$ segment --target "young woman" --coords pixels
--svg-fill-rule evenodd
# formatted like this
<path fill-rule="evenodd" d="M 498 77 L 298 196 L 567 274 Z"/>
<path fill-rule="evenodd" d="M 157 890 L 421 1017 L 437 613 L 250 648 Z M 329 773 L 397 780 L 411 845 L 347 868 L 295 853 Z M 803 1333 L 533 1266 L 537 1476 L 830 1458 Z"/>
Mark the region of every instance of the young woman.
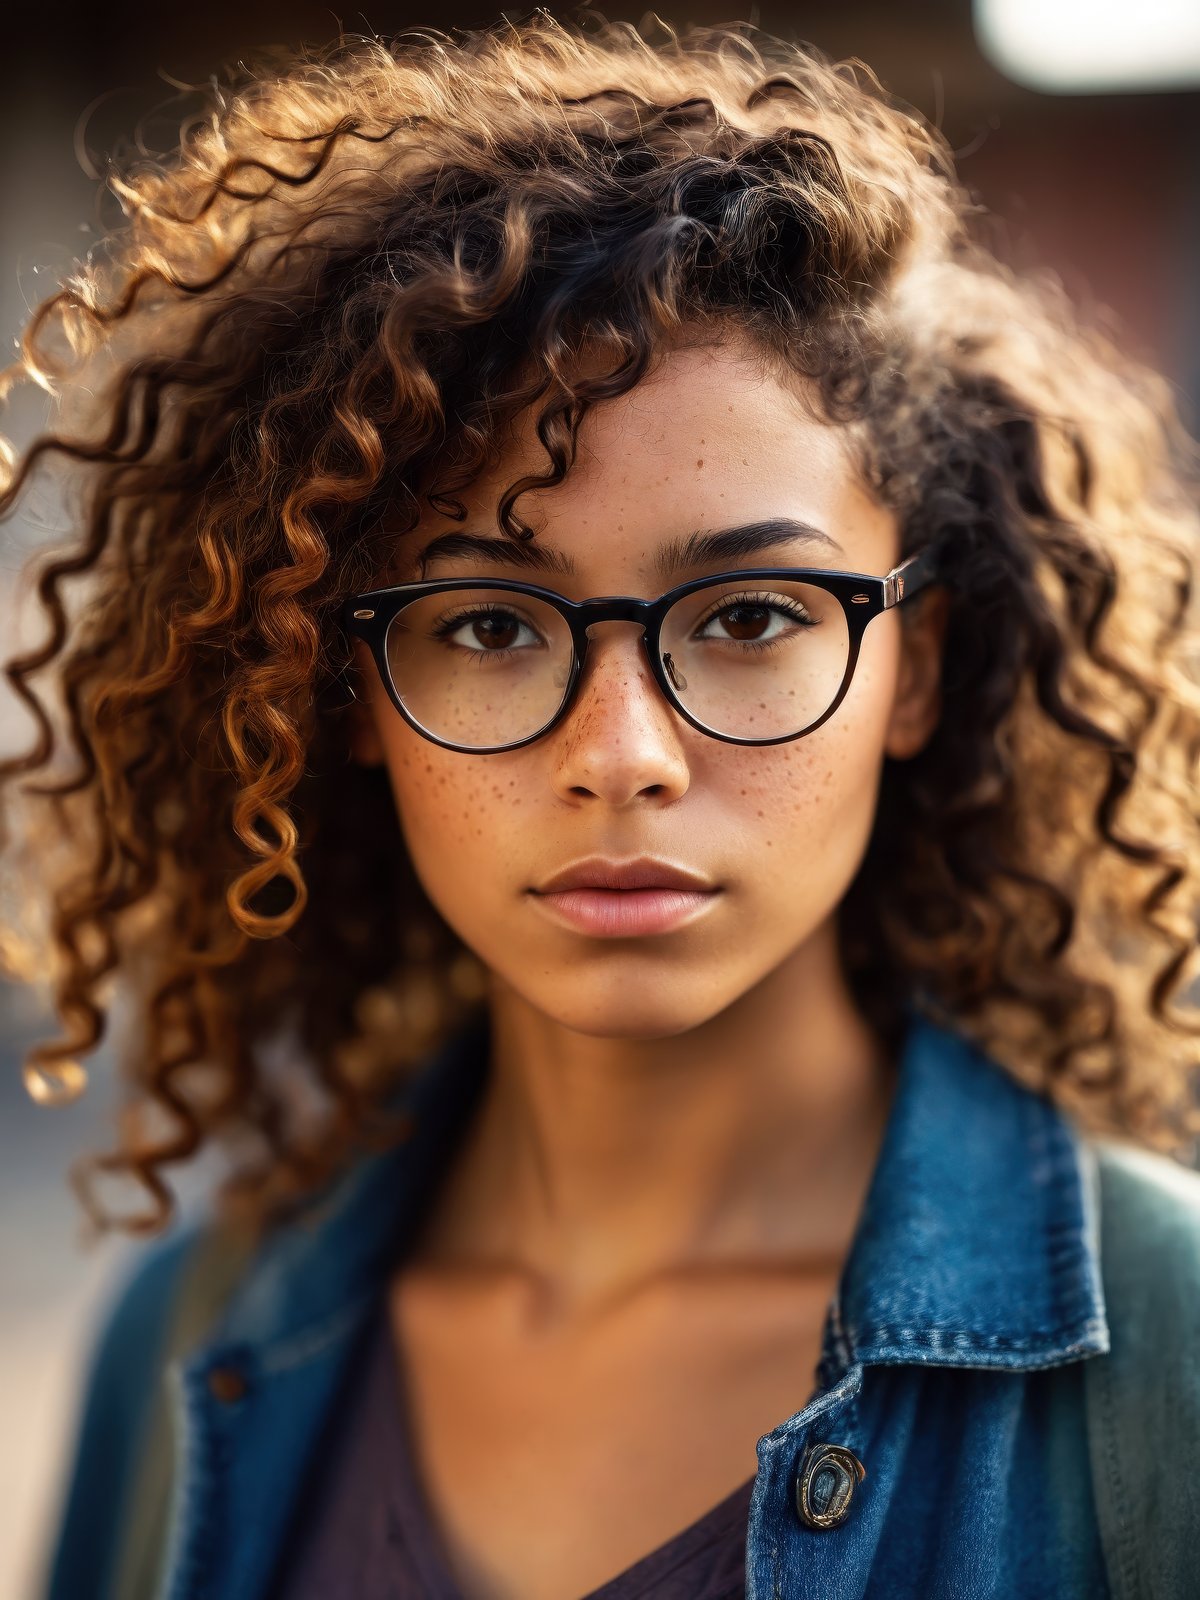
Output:
<path fill-rule="evenodd" d="M 173 1211 L 167 1169 L 211 1147 L 229 1160 L 215 1204 L 140 1257 L 97 1337 L 46 1592 L 55 1600 L 309 1600 L 393 1596 L 510 1600 L 1183 1595 L 1195 1592 L 1200 1180 L 1192 1171 L 1197 1020 L 1182 1001 L 1197 941 L 1195 462 L 1164 383 L 1079 326 L 1050 282 L 1012 277 L 975 241 L 943 139 L 863 72 L 735 25 L 649 42 L 628 26 L 562 26 L 540 13 L 478 34 L 342 41 L 222 91 L 172 154 L 111 175 L 127 220 L 31 319 L 18 369 L 61 396 L 54 427 L 13 462 L 6 507 L 42 467 L 67 470 L 79 535 L 39 568 L 46 639 L 7 668 L 41 731 L 6 771 L 15 971 L 48 974 L 64 1029 L 26 1064 L 31 1094 L 69 1099 L 120 992 L 128 1095 L 118 1145 L 75 1173 L 96 1223 L 162 1233 Z M 95 1185 L 124 1175 L 150 1204 L 114 1217 Z"/>

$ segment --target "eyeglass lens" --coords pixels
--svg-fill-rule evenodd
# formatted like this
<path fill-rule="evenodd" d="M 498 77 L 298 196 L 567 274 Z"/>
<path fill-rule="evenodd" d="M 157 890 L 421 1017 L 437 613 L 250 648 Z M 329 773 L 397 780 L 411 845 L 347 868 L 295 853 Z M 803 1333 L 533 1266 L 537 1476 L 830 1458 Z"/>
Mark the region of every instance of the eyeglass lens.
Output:
<path fill-rule="evenodd" d="M 850 651 L 849 627 L 841 602 L 824 588 L 793 580 L 723 581 L 683 596 L 662 620 L 659 649 L 663 670 L 681 705 L 705 728 L 738 739 L 763 740 L 793 736 L 820 719 L 839 694 Z M 537 597 L 464 587 L 416 598 L 398 612 L 388 628 L 386 653 L 393 684 L 410 717 L 424 730 L 449 743 L 482 750 L 530 739 L 550 723 L 560 708 L 570 679 L 573 651 L 571 630 L 560 612 Z"/>

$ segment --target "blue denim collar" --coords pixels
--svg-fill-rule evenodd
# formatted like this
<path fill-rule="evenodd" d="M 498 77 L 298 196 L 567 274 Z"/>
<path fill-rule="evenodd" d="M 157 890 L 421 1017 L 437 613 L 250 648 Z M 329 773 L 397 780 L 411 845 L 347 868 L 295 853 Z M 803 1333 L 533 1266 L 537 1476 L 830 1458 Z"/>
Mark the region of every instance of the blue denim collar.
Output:
<path fill-rule="evenodd" d="M 888 1126 L 842 1277 L 833 1328 L 841 1361 L 1028 1369 L 1054 1365 L 1109 1349 L 1100 1273 L 1094 1152 L 1050 1101 L 1028 1090 L 964 1038 L 913 1011 L 909 1019 Z M 451 1038 L 404 1091 L 416 1123 L 412 1139 L 388 1152 L 367 1156 L 265 1242 L 207 1345 L 248 1348 L 262 1371 L 292 1363 L 352 1322 L 381 1289 L 470 1117 L 484 1085 L 489 1039 L 485 1018 Z"/>
<path fill-rule="evenodd" d="M 840 1322 L 848 1356 L 859 1362 L 1029 1369 L 1051 1366 L 1109 1349 L 1099 1258 L 1097 1170 L 1094 1151 L 1052 1101 L 1029 1090 L 964 1037 L 914 1013 L 910 1019 L 892 1111 L 841 1283 Z"/>

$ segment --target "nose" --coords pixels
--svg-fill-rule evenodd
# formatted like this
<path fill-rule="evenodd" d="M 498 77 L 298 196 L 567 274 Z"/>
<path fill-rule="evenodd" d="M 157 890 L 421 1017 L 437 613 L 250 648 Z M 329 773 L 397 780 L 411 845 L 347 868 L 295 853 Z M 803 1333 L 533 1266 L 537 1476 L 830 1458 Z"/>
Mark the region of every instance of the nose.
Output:
<path fill-rule="evenodd" d="M 553 735 L 553 783 L 557 794 L 573 801 L 594 797 L 618 808 L 643 798 L 666 803 L 686 793 L 690 774 L 682 739 L 685 725 L 664 697 L 648 666 L 640 625 L 622 621 L 590 624 L 587 630 L 590 644 L 573 706 Z"/>

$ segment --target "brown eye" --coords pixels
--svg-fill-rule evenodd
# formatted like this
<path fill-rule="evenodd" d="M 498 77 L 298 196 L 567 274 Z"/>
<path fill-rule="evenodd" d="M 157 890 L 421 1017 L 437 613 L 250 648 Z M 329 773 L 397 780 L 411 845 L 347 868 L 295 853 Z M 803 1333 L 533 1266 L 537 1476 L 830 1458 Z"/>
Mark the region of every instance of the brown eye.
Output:
<path fill-rule="evenodd" d="M 487 649 L 499 649 L 510 648 L 518 637 L 520 625 L 517 620 L 509 614 L 494 612 L 477 617 L 472 624 L 472 630 L 478 643 Z"/>
<path fill-rule="evenodd" d="M 769 622 L 771 612 L 764 606 L 737 605 L 720 614 L 720 621 L 730 637 L 740 640 L 754 640 L 761 637 Z"/>
<path fill-rule="evenodd" d="M 450 646 L 481 659 L 491 656 L 507 660 L 512 653 L 537 648 L 544 643 L 537 631 L 527 620 L 512 610 L 482 606 L 468 611 L 459 611 L 438 620 L 433 627 L 433 636 Z"/>
<path fill-rule="evenodd" d="M 796 597 L 784 594 L 748 592 L 744 594 L 726 595 L 697 627 L 694 638 L 719 643 L 764 646 L 782 642 L 813 626 L 814 619 L 805 605 Z"/>

